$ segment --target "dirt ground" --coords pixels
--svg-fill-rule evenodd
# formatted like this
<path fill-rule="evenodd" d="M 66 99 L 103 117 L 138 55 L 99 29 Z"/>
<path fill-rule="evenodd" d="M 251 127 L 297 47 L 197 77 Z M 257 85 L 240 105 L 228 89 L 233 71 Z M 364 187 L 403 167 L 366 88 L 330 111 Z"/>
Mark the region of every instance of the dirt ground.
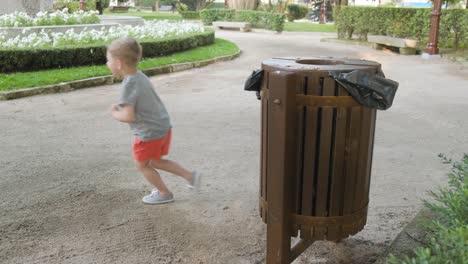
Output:
<path fill-rule="evenodd" d="M 260 105 L 253 93 L 243 92 L 243 82 L 253 69 L 259 67 L 262 60 L 279 56 L 345 56 L 380 61 L 386 76 L 401 83 L 393 108 L 378 113 L 368 223 L 363 231 L 339 243 L 316 242 L 294 264 L 321 263 L 373 263 L 376 259 L 421 207 L 421 199 L 427 196 L 427 191 L 445 182 L 447 168 L 436 156 L 442 152 L 455 159 L 468 150 L 468 122 L 466 116 L 468 105 L 468 72 L 466 68 L 443 59 L 427 61 L 417 56 L 405 56 L 358 46 L 319 42 L 320 38 L 334 35 L 317 33 L 246 33 L 223 31 L 216 34 L 237 43 L 243 52 L 240 58 L 202 68 L 152 78 L 171 115 L 174 129 L 170 158 L 204 173 L 202 189 L 199 193 L 189 191 L 180 179 L 167 174 L 162 174 L 175 195 L 176 203 L 156 206 L 144 205 L 140 200 L 151 188 L 134 167 L 131 155 L 132 136 L 127 126 L 111 119 L 108 109 L 118 96 L 118 85 L 104 86 L 67 93 L 39 96 L 0 103 L 0 263 L 136 263 L 239 264 L 264 263 L 265 249 L 265 227 L 258 214 L 258 194 Z"/>

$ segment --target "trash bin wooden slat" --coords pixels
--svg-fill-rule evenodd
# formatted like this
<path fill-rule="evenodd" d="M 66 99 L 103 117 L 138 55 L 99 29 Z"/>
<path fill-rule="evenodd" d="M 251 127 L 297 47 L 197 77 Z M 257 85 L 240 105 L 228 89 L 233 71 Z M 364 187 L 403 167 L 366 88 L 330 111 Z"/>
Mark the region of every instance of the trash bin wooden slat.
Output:
<path fill-rule="evenodd" d="M 314 107 L 305 106 L 305 114 L 304 121 L 298 129 L 304 130 L 304 155 L 302 159 L 303 164 L 302 183 L 303 181 L 302 196 L 302 209 L 301 211 L 303 215 L 312 216 L 314 206 L 313 201 L 315 194 L 315 185 L 314 176 L 316 168 L 316 151 L 317 137 L 316 133 L 318 128 L 318 124 L 317 120 L 318 114 L 318 109 Z M 309 95 L 320 95 L 320 78 L 317 76 L 307 78 L 307 85 L 304 94 Z M 301 231 L 302 238 L 309 239 L 313 237 L 315 232 L 314 227 L 309 227 L 301 226 L 302 233 Z M 304 162 L 305 159 L 311 162 Z"/>
<path fill-rule="evenodd" d="M 335 127 L 333 151 L 332 160 L 333 158 L 333 166 L 331 174 L 330 203 L 329 216 L 337 216 L 342 215 L 343 210 L 344 190 L 344 165 L 345 145 L 347 121 L 347 117 L 348 113 L 347 109 L 343 107 L 340 107 L 335 110 L 336 115 L 335 118 Z M 326 239 L 334 241 L 340 239 L 341 227 L 329 227 Z M 348 94 L 343 87 L 338 87 L 336 95 L 339 96 L 348 96 Z"/>
<path fill-rule="evenodd" d="M 317 131 L 318 136 L 317 143 L 318 147 L 317 150 L 319 154 L 318 156 L 317 173 L 315 177 L 317 182 L 315 185 L 316 189 L 315 208 L 314 216 L 328 216 L 328 195 L 329 175 L 331 167 L 330 161 L 332 141 L 333 119 L 333 107 L 319 107 L 319 114 L 318 118 L 319 122 L 319 127 Z M 334 95 L 335 85 L 335 81 L 331 78 L 321 78 L 321 96 L 330 96 Z M 326 228 L 318 227 L 314 235 L 314 240 L 323 240 L 327 232 Z"/>

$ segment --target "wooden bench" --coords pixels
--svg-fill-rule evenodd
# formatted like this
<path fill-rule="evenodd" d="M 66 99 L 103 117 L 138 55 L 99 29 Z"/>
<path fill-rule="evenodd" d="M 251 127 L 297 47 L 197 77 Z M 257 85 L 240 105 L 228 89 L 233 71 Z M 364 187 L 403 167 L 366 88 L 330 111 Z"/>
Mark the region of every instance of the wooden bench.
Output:
<path fill-rule="evenodd" d="M 368 35 L 367 40 L 368 38 L 368 42 L 373 43 L 373 47 L 377 50 L 382 50 L 384 46 L 388 46 L 400 48 L 399 49 L 400 54 L 407 55 L 415 55 L 419 43 L 417 40 L 398 38 L 388 36 L 374 35 Z"/>
<path fill-rule="evenodd" d="M 159 11 L 173 11 L 173 9 L 174 9 L 172 5 L 161 5 L 159 9 Z"/>
<path fill-rule="evenodd" d="M 129 6 L 109 6 L 109 8 L 108 8 L 110 12 L 128 12 L 129 8 Z"/>
<path fill-rule="evenodd" d="M 251 27 L 251 24 L 248 22 L 240 22 L 222 21 L 215 21 L 214 23 L 213 21 L 213 25 L 216 29 L 229 28 L 239 28 L 241 32 L 246 32 L 250 31 Z"/>

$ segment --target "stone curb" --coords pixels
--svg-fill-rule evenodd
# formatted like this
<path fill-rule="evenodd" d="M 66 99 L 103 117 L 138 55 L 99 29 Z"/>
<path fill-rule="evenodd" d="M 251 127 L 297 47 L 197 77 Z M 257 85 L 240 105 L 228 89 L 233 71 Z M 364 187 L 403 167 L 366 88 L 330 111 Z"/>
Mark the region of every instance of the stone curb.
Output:
<path fill-rule="evenodd" d="M 405 256 L 414 256 L 414 250 L 419 247 L 424 247 L 428 244 L 427 231 L 423 226 L 423 223 L 430 221 L 432 216 L 430 211 L 424 208 L 420 210 L 416 216 L 405 227 L 385 251 L 374 264 L 384 264 L 388 263 L 388 259 L 391 254 L 401 259 Z"/>
<path fill-rule="evenodd" d="M 20 89 L 16 90 L 0 92 L 0 101 L 16 99 L 30 96 L 63 92 L 67 92 L 84 88 L 88 88 L 103 85 L 108 85 L 120 82 L 119 80 L 114 80 L 113 76 L 109 75 L 107 76 L 103 76 L 73 81 L 50 85 L 37 87 Z M 213 63 L 232 60 L 240 56 L 241 50 L 232 55 L 222 56 L 206 60 L 193 62 L 181 63 L 147 69 L 142 71 L 149 76 L 181 71 L 206 66 Z"/>

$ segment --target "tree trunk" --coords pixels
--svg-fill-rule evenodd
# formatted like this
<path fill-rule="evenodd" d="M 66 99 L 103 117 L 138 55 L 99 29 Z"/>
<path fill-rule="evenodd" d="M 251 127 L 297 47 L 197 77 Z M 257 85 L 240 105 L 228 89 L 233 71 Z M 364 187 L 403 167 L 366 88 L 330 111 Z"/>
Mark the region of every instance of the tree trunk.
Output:
<path fill-rule="evenodd" d="M 319 23 L 321 24 L 325 24 L 326 22 L 326 0 L 322 0 L 322 2 L 320 10 L 320 21 Z"/>
<path fill-rule="evenodd" d="M 155 7 L 156 12 L 159 13 L 160 0 L 156 0 Z"/>
<path fill-rule="evenodd" d="M 137 13 L 138 12 L 142 11 L 141 10 L 141 0 L 137 0 L 135 1 Z"/>
<path fill-rule="evenodd" d="M 458 50 L 460 36 L 459 36 L 460 34 L 459 33 L 455 33 L 454 44 L 455 51 L 456 50 Z"/>

